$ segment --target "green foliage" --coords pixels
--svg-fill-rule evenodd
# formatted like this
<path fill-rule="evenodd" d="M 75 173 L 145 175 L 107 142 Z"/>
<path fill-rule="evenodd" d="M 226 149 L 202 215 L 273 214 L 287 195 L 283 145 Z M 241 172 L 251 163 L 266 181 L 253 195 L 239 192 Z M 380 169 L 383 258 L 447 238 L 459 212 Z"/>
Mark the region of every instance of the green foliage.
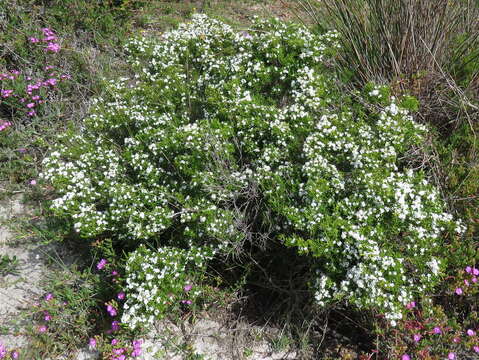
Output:
<path fill-rule="evenodd" d="M 19 262 L 16 256 L 2 255 L 0 258 L 0 274 L 1 276 L 5 276 L 9 274 L 15 275 L 18 274 L 18 270 Z"/>
<path fill-rule="evenodd" d="M 439 260 L 442 231 L 446 228 L 463 231 L 444 210 L 436 191 L 424 178 L 423 174 L 404 169 L 399 158 L 412 144 L 420 143 L 425 128 L 415 123 L 408 112 L 418 104 L 410 98 L 395 99 L 385 87 L 368 87 L 356 97 L 367 99 L 368 105 L 343 95 L 334 85 L 334 74 L 326 65 L 338 51 L 335 32 L 317 36 L 300 26 L 276 21 L 257 23 L 250 33 L 236 33 L 227 26 L 197 14 L 191 23 L 163 35 L 160 41 L 137 38 L 127 45 L 137 76 L 109 82 L 108 95 L 95 101 L 82 133 L 65 135 L 44 162 L 43 178 L 57 189 L 60 196 L 51 203 L 56 214 L 70 216 L 82 237 L 111 236 L 120 246 L 135 247 L 142 243 L 155 244 L 160 253 L 167 252 L 166 261 L 142 250 L 131 255 L 131 279 L 152 280 L 147 290 L 164 287 L 175 296 L 184 282 L 184 257 L 192 251 L 216 253 L 218 257 L 243 254 L 249 246 L 264 252 L 274 243 L 281 243 L 313 261 L 314 282 L 310 285 L 319 306 L 345 299 L 361 308 L 379 307 L 391 321 L 401 317 L 403 307 L 417 293 L 426 293 L 439 280 L 444 264 Z M 153 303 L 148 303 L 149 296 L 133 296 L 129 308 L 141 309 L 144 316 L 165 312 L 165 294 L 160 291 Z M 154 274 L 164 270 L 166 276 L 157 278 Z M 135 326 L 135 317 L 124 320 Z"/>

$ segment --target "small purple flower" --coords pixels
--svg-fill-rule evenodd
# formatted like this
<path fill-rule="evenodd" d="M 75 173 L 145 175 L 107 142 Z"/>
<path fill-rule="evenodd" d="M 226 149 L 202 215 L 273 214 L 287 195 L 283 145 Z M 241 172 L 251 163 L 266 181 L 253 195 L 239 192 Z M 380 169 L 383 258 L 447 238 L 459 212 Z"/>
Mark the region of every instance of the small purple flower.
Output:
<path fill-rule="evenodd" d="M 57 43 L 49 43 L 47 47 L 45 49 L 46 51 L 50 51 L 55 53 L 59 52 L 60 48 L 60 45 Z"/>
<path fill-rule="evenodd" d="M 456 358 L 456 357 L 455 353 L 451 352 L 448 354 L 448 359 L 451 360 L 457 359 Z"/>
<path fill-rule="evenodd" d="M 44 333 L 48 330 L 47 326 L 43 325 L 39 327 L 38 330 L 40 333 Z"/>
<path fill-rule="evenodd" d="M 477 346 L 473 346 L 473 350 L 477 353 L 479 353 L 479 346 L 475 345 Z"/>
<path fill-rule="evenodd" d="M 13 352 L 12 350 L 10 357 L 11 355 L 11 359 L 18 359 L 19 357 L 19 352 L 14 350 Z"/>
<path fill-rule="evenodd" d="M 186 293 L 187 292 L 191 290 L 193 286 L 190 284 L 188 284 L 184 286 L 183 289 Z"/>
<path fill-rule="evenodd" d="M 475 268 L 473 268 L 472 271 L 473 275 L 478 276 L 479 274 L 479 269 Z"/>
<path fill-rule="evenodd" d="M 478 280 L 477 277 L 474 277 L 470 280 L 474 283 L 477 283 Z"/>
<path fill-rule="evenodd" d="M 142 351 L 140 348 L 136 348 L 132 351 L 131 356 L 133 357 L 137 357 L 141 355 Z"/>
<path fill-rule="evenodd" d="M 413 301 L 411 302 L 406 305 L 406 308 L 410 310 L 411 309 L 415 307 L 416 305 L 417 304 Z"/>
<path fill-rule="evenodd" d="M 111 330 L 115 332 L 115 331 L 119 331 L 120 327 L 119 324 L 120 326 L 120 322 L 115 320 L 116 321 L 113 321 L 111 326 Z"/>
<path fill-rule="evenodd" d="M 116 348 L 118 349 L 114 349 L 113 351 L 116 355 L 120 355 L 124 353 L 125 351 L 125 349 L 123 348 Z"/>
<path fill-rule="evenodd" d="M 468 336 L 473 336 L 477 333 L 473 330 L 471 329 L 468 329 L 466 333 L 467 333 Z"/>
<path fill-rule="evenodd" d="M 53 295 L 52 293 L 48 293 L 45 297 L 45 300 L 48 301 L 49 301 L 53 299 Z"/>
<path fill-rule="evenodd" d="M 107 264 L 107 260 L 105 259 L 101 259 L 96 266 L 98 270 L 99 270 L 103 269 L 106 265 Z"/>
<path fill-rule="evenodd" d="M 50 321 L 52 318 L 52 316 L 47 312 L 45 312 L 44 319 L 46 321 Z"/>
<path fill-rule="evenodd" d="M 470 285 L 469 281 L 466 279 L 465 278 L 464 283 L 467 287 L 468 286 Z"/>
<path fill-rule="evenodd" d="M 116 308 L 110 305 L 107 305 L 107 311 L 112 317 L 117 315 L 117 311 Z"/>
<path fill-rule="evenodd" d="M 124 300 L 126 295 L 125 294 L 124 292 L 120 292 L 117 294 L 117 298 L 120 300 Z"/>
<path fill-rule="evenodd" d="M 465 272 L 471 274 L 472 273 L 472 269 L 471 266 L 467 266 L 465 269 Z"/>
<path fill-rule="evenodd" d="M 455 289 L 455 293 L 458 295 L 462 295 L 463 293 L 463 292 L 462 288 L 459 287 Z"/>
<path fill-rule="evenodd" d="M 441 334 L 442 332 L 441 328 L 439 327 L 434 327 L 433 332 L 435 334 Z"/>
<path fill-rule="evenodd" d="M 419 342 L 421 340 L 422 336 L 419 334 L 414 334 L 413 339 L 415 342 Z"/>
<path fill-rule="evenodd" d="M 0 344 L 0 359 L 4 358 L 6 356 L 7 350 L 3 344 Z"/>
<path fill-rule="evenodd" d="M 35 108 L 35 103 L 28 103 L 26 106 L 27 108 L 32 109 L 34 106 Z"/>
<path fill-rule="evenodd" d="M 33 179 L 29 181 L 29 184 L 33 186 L 35 186 L 37 183 L 35 179 Z"/>
<path fill-rule="evenodd" d="M 113 340 L 112 338 L 111 345 L 113 345 L 114 346 L 118 344 L 118 340 L 114 338 Z"/>
<path fill-rule="evenodd" d="M 403 354 L 401 358 L 401 360 L 411 360 L 410 356 L 407 354 Z"/>
<path fill-rule="evenodd" d="M 97 343 L 95 338 L 90 338 L 89 341 L 89 346 L 90 350 L 92 350 L 96 348 Z"/>
<path fill-rule="evenodd" d="M 119 275 L 117 271 L 115 270 L 112 271 L 112 276 L 118 276 Z"/>

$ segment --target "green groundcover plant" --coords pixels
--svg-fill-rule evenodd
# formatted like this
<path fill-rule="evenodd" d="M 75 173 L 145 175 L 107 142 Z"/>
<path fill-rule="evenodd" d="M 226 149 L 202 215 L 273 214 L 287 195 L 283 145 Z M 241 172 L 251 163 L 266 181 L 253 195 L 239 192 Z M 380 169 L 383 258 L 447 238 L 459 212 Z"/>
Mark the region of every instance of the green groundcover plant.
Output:
<path fill-rule="evenodd" d="M 269 243 L 275 242 L 297 249 L 298 255 L 313 259 L 311 295 L 320 307 L 338 301 L 346 301 L 360 308 L 379 308 L 392 323 L 402 317 L 403 309 L 416 296 L 428 292 L 439 280 L 445 265 L 441 259 L 441 234 L 448 229 L 462 235 L 464 227 L 445 211 L 439 195 L 422 173 L 406 169 L 399 159 L 411 145 L 420 143 L 426 128 L 414 121 L 410 112 L 418 106 L 410 97 L 394 98 L 386 87 L 369 85 L 355 97 L 348 97 L 339 89 L 332 60 L 339 50 L 336 32 L 315 35 L 302 26 L 275 21 L 258 22 L 247 32 L 235 32 L 228 26 L 202 15 L 195 15 L 191 21 L 157 39 L 137 38 L 126 45 L 136 76 L 108 82 L 108 95 L 95 100 L 81 130 L 64 135 L 44 162 L 43 179 L 55 187 L 59 195 L 52 203 L 52 209 L 59 215 L 70 217 L 77 232 L 85 238 L 107 236 L 115 239 L 117 245 L 132 250 L 126 268 L 127 296 L 123 321 L 132 328 L 161 316 L 167 311 L 165 306 L 189 284 L 195 271 L 201 271 L 209 259 L 239 256 L 249 247 L 267 253 Z"/>

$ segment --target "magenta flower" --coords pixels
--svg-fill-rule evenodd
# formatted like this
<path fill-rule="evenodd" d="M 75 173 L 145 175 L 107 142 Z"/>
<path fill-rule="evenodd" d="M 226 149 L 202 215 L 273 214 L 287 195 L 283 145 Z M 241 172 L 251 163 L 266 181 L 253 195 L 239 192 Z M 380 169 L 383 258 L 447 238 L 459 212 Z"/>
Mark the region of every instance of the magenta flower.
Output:
<path fill-rule="evenodd" d="M 113 345 L 114 346 L 118 344 L 118 340 L 114 338 L 113 340 L 112 338 L 111 345 Z"/>
<path fill-rule="evenodd" d="M 458 295 L 462 295 L 463 293 L 463 292 L 462 288 L 459 288 L 459 287 L 455 289 L 455 293 Z"/>
<path fill-rule="evenodd" d="M 29 37 L 29 38 L 28 40 L 32 43 L 37 43 L 41 41 L 37 38 L 35 37 L 34 37 Z"/>
<path fill-rule="evenodd" d="M 36 180 L 34 179 L 33 179 L 29 181 L 29 184 L 33 186 L 37 184 Z"/>
<path fill-rule="evenodd" d="M 411 360 L 410 356 L 407 354 L 403 354 L 401 358 L 401 360 Z"/>
<path fill-rule="evenodd" d="M 454 343 L 459 343 L 460 342 L 460 338 L 458 337 L 454 337 L 453 340 Z"/>
<path fill-rule="evenodd" d="M 13 90 L 7 89 L 3 89 L 5 90 L 1 90 L 0 93 L 1 97 L 5 98 L 9 97 L 13 94 Z"/>
<path fill-rule="evenodd" d="M 12 351 L 10 356 L 11 356 L 12 359 L 18 359 L 19 357 L 19 352 L 17 351 Z"/>
<path fill-rule="evenodd" d="M 119 275 L 117 271 L 115 270 L 112 271 L 112 276 L 118 276 Z"/>
<path fill-rule="evenodd" d="M 470 280 L 474 283 L 477 283 L 478 280 L 477 277 L 474 277 Z"/>
<path fill-rule="evenodd" d="M 107 305 L 107 311 L 112 317 L 117 315 L 117 311 L 116 308 L 110 305 Z"/>
<path fill-rule="evenodd" d="M 479 346 L 475 345 L 477 346 L 473 346 L 473 350 L 477 353 L 479 353 Z"/>
<path fill-rule="evenodd" d="M 7 351 L 4 345 L 2 344 L 0 344 L 0 359 L 4 358 L 7 352 Z"/>
<path fill-rule="evenodd" d="M 32 97 L 32 100 L 37 101 L 40 99 L 40 96 L 36 95 Z"/>
<path fill-rule="evenodd" d="M 183 290 L 186 292 L 190 291 L 191 290 L 193 286 L 190 284 L 188 284 L 184 286 Z"/>
<path fill-rule="evenodd" d="M 36 114 L 37 113 L 33 110 L 27 113 L 27 115 L 31 117 L 35 116 Z"/>
<path fill-rule="evenodd" d="M 409 303 L 406 305 L 407 310 L 408 309 L 411 309 L 415 307 L 416 305 L 417 304 L 413 301 Z"/>
<path fill-rule="evenodd" d="M 45 51 L 50 51 L 55 53 L 59 52 L 60 48 L 60 45 L 57 43 L 49 43 L 47 47 L 46 46 Z"/>
<path fill-rule="evenodd" d="M 434 327 L 433 332 L 435 334 L 441 334 L 442 332 L 440 328 L 441 327 Z"/>
<path fill-rule="evenodd" d="M 39 327 L 38 330 L 40 333 L 45 333 L 47 330 L 48 329 L 47 326 L 43 325 Z"/>
<path fill-rule="evenodd" d="M 133 357 L 137 357 L 141 355 L 142 351 L 140 348 L 136 348 L 132 351 L 131 356 Z"/>
<path fill-rule="evenodd" d="M 121 292 L 117 294 L 117 298 L 120 300 L 121 300 L 125 299 L 125 295 L 126 296 L 124 292 Z"/>
<path fill-rule="evenodd" d="M 452 360 L 456 359 L 455 353 L 451 352 L 448 354 L 448 359 L 451 360 Z"/>
<path fill-rule="evenodd" d="M 469 282 L 466 278 L 464 281 L 464 284 L 467 286 L 469 286 Z"/>
<path fill-rule="evenodd" d="M 118 349 L 114 349 L 113 351 L 116 355 L 120 355 L 124 353 L 125 351 L 125 349 L 123 348 L 116 348 Z"/>
<path fill-rule="evenodd" d="M 45 310 L 44 320 L 46 321 L 50 321 L 52 318 L 50 314 L 46 311 Z"/>
<path fill-rule="evenodd" d="M 473 330 L 471 329 L 468 329 L 466 333 L 467 333 L 468 336 L 473 336 L 477 333 Z"/>
<path fill-rule="evenodd" d="M 479 269 L 475 268 L 473 268 L 472 271 L 473 275 L 478 276 L 479 274 Z"/>
<path fill-rule="evenodd" d="M 421 340 L 422 336 L 419 334 L 414 334 L 413 339 L 415 342 L 419 342 Z"/>
<path fill-rule="evenodd" d="M 10 126 L 11 126 L 11 122 L 4 122 L 0 124 L 0 131 L 2 131 Z"/>
<path fill-rule="evenodd" d="M 90 350 L 91 350 L 95 349 L 97 344 L 96 339 L 94 338 L 90 338 L 89 341 L 89 345 L 88 343 Z"/>
<path fill-rule="evenodd" d="M 120 327 L 119 324 L 121 323 L 118 321 L 113 321 L 111 326 L 111 330 L 114 331 L 119 331 Z"/>
<path fill-rule="evenodd" d="M 465 271 L 467 273 L 471 274 L 472 273 L 472 269 L 471 266 L 466 266 Z"/>
<path fill-rule="evenodd" d="M 52 293 L 48 293 L 45 297 L 45 300 L 48 301 L 49 301 L 53 299 L 53 295 Z"/>
<path fill-rule="evenodd" d="M 99 270 L 103 269 L 106 265 L 107 264 L 107 260 L 105 259 L 101 259 L 96 266 L 98 270 Z"/>

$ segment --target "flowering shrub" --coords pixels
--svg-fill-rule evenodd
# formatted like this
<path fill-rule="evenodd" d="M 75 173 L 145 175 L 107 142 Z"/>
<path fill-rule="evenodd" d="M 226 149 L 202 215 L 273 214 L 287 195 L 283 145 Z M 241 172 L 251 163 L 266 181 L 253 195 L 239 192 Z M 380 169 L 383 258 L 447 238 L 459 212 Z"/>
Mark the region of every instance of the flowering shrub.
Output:
<path fill-rule="evenodd" d="M 138 38 L 128 43 L 127 48 L 138 74 L 132 79 L 124 78 L 108 83 L 108 96 L 96 99 L 80 133 L 68 133 L 44 161 L 43 179 L 53 184 L 59 195 L 51 204 L 56 214 L 70 216 L 76 229 L 84 238 L 114 233 L 119 242 L 129 246 L 154 242 L 160 247 L 157 254 L 142 248 L 130 255 L 127 273 L 130 294 L 123 321 L 134 327 L 138 321 L 149 321 L 165 309 L 169 291 L 175 300 L 189 275 L 183 271 L 191 256 L 206 261 L 213 253 L 220 255 L 238 254 L 250 244 L 267 252 L 269 242 L 279 242 L 314 260 L 316 279 L 311 285 L 318 306 L 345 299 L 360 308 L 377 307 L 393 322 L 401 318 L 404 306 L 418 293 L 424 293 L 437 283 L 445 266 L 440 259 L 441 233 L 448 228 L 463 233 L 464 227 L 446 213 L 438 193 L 420 173 L 405 169 L 399 158 L 410 146 L 421 142 L 425 127 L 415 123 L 409 112 L 417 105 L 413 99 L 392 97 L 386 87 L 368 86 L 358 100 L 346 97 L 335 85 L 336 79 L 329 60 L 338 50 L 336 32 L 315 35 L 299 25 L 285 24 L 278 21 L 258 22 L 250 33 L 233 31 L 230 27 L 201 15 L 195 15 L 193 21 L 163 35 L 161 39 Z"/>
<path fill-rule="evenodd" d="M 153 324 L 154 320 L 164 316 L 176 307 L 185 306 L 190 306 L 200 293 L 193 284 L 195 273 L 203 271 L 207 260 L 212 259 L 213 251 L 209 252 L 204 248 L 191 247 L 188 251 L 176 248 L 164 247 L 154 252 L 142 246 L 130 255 L 126 267 L 127 276 L 126 283 L 126 290 L 128 294 L 128 298 L 123 308 L 124 312 L 121 320 L 131 328 L 148 323 Z"/>

